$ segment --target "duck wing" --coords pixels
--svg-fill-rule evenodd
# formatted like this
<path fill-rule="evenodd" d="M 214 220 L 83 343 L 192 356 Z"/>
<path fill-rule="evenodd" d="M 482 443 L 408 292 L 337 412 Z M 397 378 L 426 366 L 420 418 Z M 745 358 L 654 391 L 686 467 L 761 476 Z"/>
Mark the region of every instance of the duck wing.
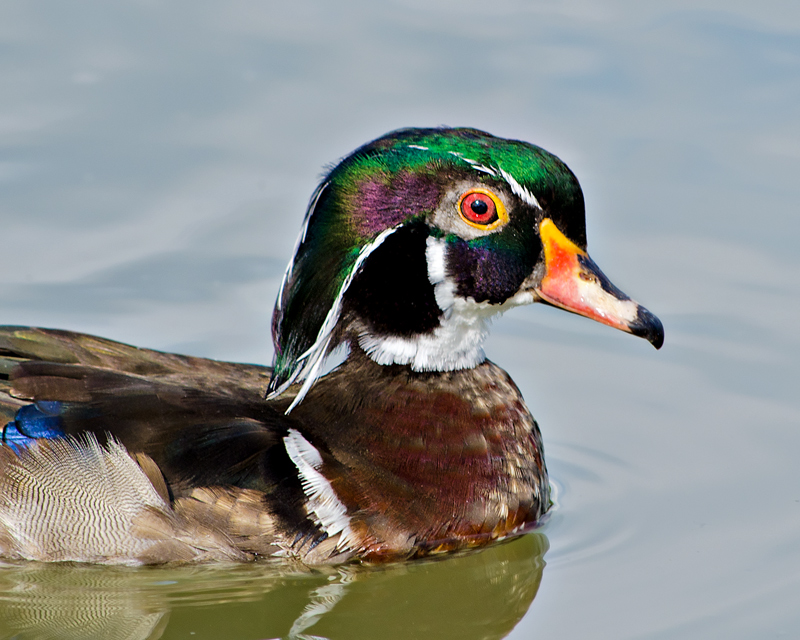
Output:
<path fill-rule="evenodd" d="M 102 445 L 111 436 L 132 453 L 144 453 L 157 463 L 176 496 L 198 485 L 224 484 L 263 489 L 263 481 L 258 471 L 257 457 L 277 442 L 290 420 L 264 402 L 263 393 L 270 370 L 264 367 L 223 362 L 141 349 L 83 334 L 61 331 L 12 327 L 0 330 L 0 370 L 4 369 L 0 403 L 22 431 L 37 435 L 60 434 L 74 436 L 91 432 Z"/>
<path fill-rule="evenodd" d="M 123 466 L 121 456 L 130 455 L 165 504 L 156 508 L 143 500 L 137 509 L 162 516 L 145 519 L 149 531 L 161 529 L 166 539 L 189 538 L 198 527 L 239 538 L 244 530 L 250 540 L 232 546 L 253 554 L 270 547 L 276 521 L 308 524 L 302 505 L 304 493 L 281 439 L 295 422 L 263 400 L 270 369 L 253 365 L 220 362 L 141 349 L 79 333 L 5 326 L 0 329 L 0 418 L 4 419 L 3 436 L 11 446 L 4 449 L 0 466 L 22 477 L 32 477 L 28 469 L 57 458 L 67 484 L 74 487 L 88 470 Z M 160 553 L 145 561 L 186 558 L 185 549 Z M 131 471 L 120 478 L 114 492 L 141 480 Z M 6 489 L 25 490 L 25 480 L 10 481 L 6 472 Z M 16 433 L 34 437 L 16 445 L 10 436 Z M 137 552 L 136 558 L 150 558 Z"/>

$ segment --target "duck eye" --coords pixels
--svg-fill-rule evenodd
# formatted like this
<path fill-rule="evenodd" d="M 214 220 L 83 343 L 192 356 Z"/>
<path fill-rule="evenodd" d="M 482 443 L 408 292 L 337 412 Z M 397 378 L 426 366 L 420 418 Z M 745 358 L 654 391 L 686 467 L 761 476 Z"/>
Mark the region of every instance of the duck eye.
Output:
<path fill-rule="evenodd" d="M 461 218 L 470 225 L 482 230 L 491 230 L 508 221 L 508 216 L 502 202 L 491 190 L 480 188 L 474 188 L 464 193 L 459 200 L 458 208 Z"/>

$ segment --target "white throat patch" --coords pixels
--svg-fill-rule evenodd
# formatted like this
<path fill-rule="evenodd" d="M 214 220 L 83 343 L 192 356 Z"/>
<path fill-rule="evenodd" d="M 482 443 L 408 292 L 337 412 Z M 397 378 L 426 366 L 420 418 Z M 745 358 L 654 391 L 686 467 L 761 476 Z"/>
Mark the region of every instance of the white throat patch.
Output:
<path fill-rule="evenodd" d="M 446 276 L 446 240 L 430 237 L 427 241 L 426 255 L 429 280 L 434 287 L 436 301 L 443 314 L 439 326 L 433 332 L 412 337 L 378 336 L 364 332 L 357 338 L 360 346 L 376 363 L 384 365 L 397 364 L 410 365 L 414 371 L 447 371 L 472 368 L 486 360 L 483 345 L 488 333 L 492 318 L 507 309 L 530 301 L 513 298 L 502 305 L 496 305 L 456 296 L 456 284 Z"/>

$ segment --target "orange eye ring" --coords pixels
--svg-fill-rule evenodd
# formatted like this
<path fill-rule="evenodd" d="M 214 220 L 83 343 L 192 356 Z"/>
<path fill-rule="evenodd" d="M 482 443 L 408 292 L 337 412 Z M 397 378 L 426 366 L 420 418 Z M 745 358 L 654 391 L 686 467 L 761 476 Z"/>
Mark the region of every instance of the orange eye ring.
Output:
<path fill-rule="evenodd" d="M 509 219 L 505 206 L 495 193 L 488 189 L 482 188 L 472 188 L 460 196 L 458 203 L 458 211 L 462 220 L 472 227 L 485 231 L 493 230 L 507 223 Z"/>

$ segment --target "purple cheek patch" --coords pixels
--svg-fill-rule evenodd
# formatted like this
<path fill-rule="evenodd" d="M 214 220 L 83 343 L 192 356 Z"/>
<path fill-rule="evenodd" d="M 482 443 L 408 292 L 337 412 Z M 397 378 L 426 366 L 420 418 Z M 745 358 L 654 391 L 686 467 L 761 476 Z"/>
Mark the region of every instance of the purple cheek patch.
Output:
<path fill-rule="evenodd" d="M 363 237 L 373 237 L 382 231 L 395 226 L 411 218 L 434 210 L 440 198 L 440 187 L 427 176 L 408 172 L 400 172 L 388 182 L 384 182 L 384 175 L 374 174 L 360 183 L 355 198 L 357 202 L 353 209 L 352 220 L 356 233 Z"/>

